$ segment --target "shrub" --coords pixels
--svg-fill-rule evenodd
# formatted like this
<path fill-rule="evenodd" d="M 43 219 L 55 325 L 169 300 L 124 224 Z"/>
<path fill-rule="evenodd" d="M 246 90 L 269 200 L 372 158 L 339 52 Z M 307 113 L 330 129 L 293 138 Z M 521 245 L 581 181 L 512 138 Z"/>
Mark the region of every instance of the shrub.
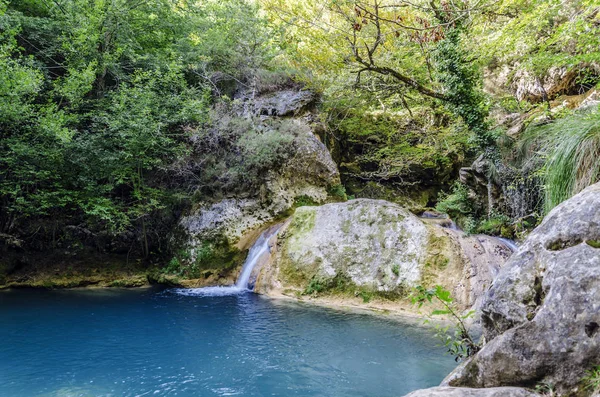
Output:
<path fill-rule="evenodd" d="M 444 344 L 450 354 L 454 356 L 456 361 L 472 356 L 481 349 L 481 344 L 475 341 L 464 321 L 475 315 L 473 310 L 463 314 L 460 313 L 449 291 L 438 285 L 431 289 L 426 289 L 420 285 L 416 287 L 412 298 L 413 304 L 418 304 L 419 309 L 424 303 L 441 305 L 442 309 L 433 309 L 429 315 L 429 317 L 441 315 L 447 315 L 454 324 L 454 334 L 449 334 L 450 326 L 436 326 L 436 335 Z"/>
<path fill-rule="evenodd" d="M 499 214 L 494 214 L 493 216 L 487 219 L 481 221 L 481 222 L 477 227 L 477 232 L 485 234 L 492 235 L 507 237 L 512 237 L 510 226 L 510 220 L 507 216 Z"/>
<path fill-rule="evenodd" d="M 329 288 L 328 287 L 327 282 L 324 282 L 324 281 L 317 278 L 313 278 L 305 289 L 303 293 L 303 294 L 308 295 L 310 295 L 314 293 L 319 293 L 324 291 Z"/>
<path fill-rule="evenodd" d="M 469 196 L 469 190 L 467 186 L 459 182 L 457 182 L 452 186 L 450 194 L 440 193 L 436 207 L 437 211 L 448 214 L 451 219 L 452 219 L 468 233 L 476 231 L 476 223 L 475 219 L 478 212 L 473 200 Z"/>
<path fill-rule="evenodd" d="M 372 291 L 362 290 L 359 292 L 359 296 L 363 299 L 363 303 L 369 303 L 373 297 L 374 295 L 374 293 Z"/>
<path fill-rule="evenodd" d="M 348 200 L 348 196 L 347 196 L 345 187 L 341 184 L 337 184 L 332 186 L 328 188 L 328 194 L 334 198 L 338 198 L 344 201 Z"/>

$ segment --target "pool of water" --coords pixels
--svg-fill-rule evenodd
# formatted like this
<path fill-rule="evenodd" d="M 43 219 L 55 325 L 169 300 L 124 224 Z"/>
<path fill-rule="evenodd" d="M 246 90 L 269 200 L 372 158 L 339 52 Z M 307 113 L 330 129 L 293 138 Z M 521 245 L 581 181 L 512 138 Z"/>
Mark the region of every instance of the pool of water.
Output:
<path fill-rule="evenodd" d="M 352 314 L 294 303 L 275 301 L 248 292 L 221 296 L 207 296 L 179 293 L 175 290 L 145 290 L 127 291 L 102 290 L 98 291 L 18 291 L 0 292 L 0 396 L 273 396 L 400 396 L 412 390 L 437 385 L 456 365 L 431 335 L 431 331 L 415 323 L 402 323 L 366 314 Z"/>

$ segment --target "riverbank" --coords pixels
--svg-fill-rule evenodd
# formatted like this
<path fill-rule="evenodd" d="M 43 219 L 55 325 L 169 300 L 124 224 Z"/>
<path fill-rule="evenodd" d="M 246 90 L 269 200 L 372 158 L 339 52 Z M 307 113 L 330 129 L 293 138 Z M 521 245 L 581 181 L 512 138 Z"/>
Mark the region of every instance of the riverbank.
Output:
<path fill-rule="evenodd" d="M 13 288 L 18 289 L 28 288 L 43 289 L 96 288 L 135 288 L 159 285 L 174 287 L 194 288 L 215 285 L 226 285 L 234 283 L 238 270 L 207 270 L 202 273 L 202 277 L 197 279 L 185 279 L 177 274 L 167 272 L 159 262 L 145 262 L 139 259 L 131 260 L 125 255 L 114 255 L 85 251 L 74 254 L 58 251 L 25 254 L 7 252 L 0 259 L 0 290 Z"/>
<path fill-rule="evenodd" d="M 320 295 L 316 297 L 308 295 L 302 295 L 297 291 L 289 291 L 275 290 L 267 294 L 259 294 L 269 299 L 292 302 L 329 308 L 339 310 L 384 315 L 382 316 L 422 319 L 426 318 L 425 311 L 420 310 L 407 299 L 397 300 L 386 300 L 378 298 L 373 298 L 366 302 L 362 297 L 358 296 L 354 297 L 345 295 Z"/>
<path fill-rule="evenodd" d="M 234 285 L 237 272 L 219 280 L 211 279 L 181 279 L 174 275 L 162 274 L 152 271 L 143 270 L 138 272 L 116 271 L 112 272 L 96 269 L 91 270 L 91 274 L 72 273 L 68 276 L 62 274 L 42 273 L 13 276 L 7 279 L 6 275 L 0 286 L 0 290 L 23 289 L 114 289 L 122 288 L 135 289 L 143 289 L 158 286 L 178 288 L 201 288 L 205 287 Z M 300 291 L 277 291 L 271 293 L 258 295 L 274 302 L 287 302 L 320 307 L 346 312 L 368 314 L 404 320 L 412 320 L 420 322 L 426 318 L 427 309 L 420 310 L 407 299 L 391 301 L 375 297 L 366 302 L 361 296 L 329 295 L 310 296 L 300 294 Z"/>

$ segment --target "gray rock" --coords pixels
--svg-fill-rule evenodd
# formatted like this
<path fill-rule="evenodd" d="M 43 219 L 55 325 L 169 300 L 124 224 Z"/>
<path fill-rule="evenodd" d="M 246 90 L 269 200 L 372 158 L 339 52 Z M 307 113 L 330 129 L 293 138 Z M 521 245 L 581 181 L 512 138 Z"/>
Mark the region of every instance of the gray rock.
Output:
<path fill-rule="evenodd" d="M 427 389 L 418 390 L 407 395 L 404 397 L 534 397 L 538 395 L 525 389 L 512 387 L 489 388 L 485 389 L 462 388 L 448 387 L 436 387 Z"/>
<path fill-rule="evenodd" d="M 296 116 L 305 112 L 317 100 L 317 96 L 311 91 L 294 89 L 283 89 L 272 92 L 264 93 L 254 96 L 252 92 L 246 91 L 240 96 L 241 102 L 239 110 L 241 114 L 256 116 L 269 116 L 274 117 Z"/>
<path fill-rule="evenodd" d="M 342 203 L 327 204 L 319 207 L 300 207 L 280 231 L 277 251 L 271 264 L 265 267 L 256 288 L 261 293 L 276 293 L 286 289 L 303 290 L 313 278 L 325 283 L 338 277 L 355 285 L 378 291 L 390 291 L 422 285 L 429 287 L 439 284 L 451 291 L 458 304 L 465 309 L 472 307 L 489 287 L 494 276 L 512 252 L 502 242 L 487 236 L 466 236 L 461 232 L 427 224 L 405 209 L 395 204 L 381 200 L 358 199 Z"/>
<path fill-rule="evenodd" d="M 482 306 L 483 330 L 487 343 L 479 353 L 458 368 L 444 380 L 444 385 L 475 387 L 517 386 L 531 386 L 541 382 L 555 385 L 559 393 L 571 393 L 580 389 L 582 378 L 587 370 L 600 362 L 600 184 L 596 184 L 556 207 L 532 233 L 502 269 L 484 299 Z"/>
<path fill-rule="evenodd" d="M 307 197 L 317 203 L 324 202 L 328 196 L 328 188 L 341 184 L 337 167 L 325 145 L 313 134 L 311 127 L 304 119 L 290 119 L 291 130 L 286 129 L 281 132 L 294 135 L 294 155 L 278 169 L 269 170 L 259 191 L 245 198 L 228 198 L 216 203 L 201 204 L 191 213 L 180 220 L 181 228 L 193 259 L 195 254 L 195 247 L 203 241 L 217 237 L 224 238 L 232 245 L 237 245 L 241 249 L 246 248 L 246 239 L 244 238 L 263 226 L 274 221 L 282 213 L 292 208 L 297 197 Z"/>

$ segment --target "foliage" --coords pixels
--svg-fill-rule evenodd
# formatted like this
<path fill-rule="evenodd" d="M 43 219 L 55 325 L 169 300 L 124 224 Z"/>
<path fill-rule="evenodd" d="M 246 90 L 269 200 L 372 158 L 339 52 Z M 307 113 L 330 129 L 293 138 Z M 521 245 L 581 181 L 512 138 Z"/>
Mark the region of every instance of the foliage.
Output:
<path fill-rule="evenodd" d="M 450 194 L 440 193 L 436 209 L 437 211 L 448 214 L 450 218 L 457 222 L 466 232 L 472 221 L 474 219 L 479 215 L 479 211 L 469 194 L 469 188 L 465 185 L 459 182 L 457 182 L 452 186 Z"/>
<path fill-rule="evenodd" d="M 500 214 L 492 214 L 492 216 L 488 218 L 481 221 L 477 227 L 477 232 L 483 234 L 501 236 L 506 238 L 510 238 L 514 237 L 510 225 L 510 218 L 504 215 Z"/>
<path fill-rule="evenodd" d="M 468 54 L 465 48 L 461 45 L 463 29 L 459 26 L 448 31 L 444 40 L 439 41 L 434 53 L 434 59 L 437 67 L 439 80 L 445 88 L 446 101 L 455 114 L 459 115 L 473 133 L 478 147 L 485 150 L 494 147 L 494 137 L 486 120 L 488 113 L 486 102 L 480 87 L 481 81 L 476 64 L 468 61 Z"/>
<path fill-rule="evenodd" d="M 549 397 L 553 397 L 555 394 L 554 385 L 550 383 L 542 382 L 535 385 L 535 392 L 543 396 Z"/>
<path fill-rule="evenodd" d="M 319 204 L 311 197 L 304 195 L 300 195 L 302 196 L 295 197 L 294 203 L 294 207 L 311 206 L 315 206 Z"/>
<path fill-rule="evenodd" d="M 433 309 L 429 316 L 433 316 L 444 315 L 449 316 L 454 324 L 454 333 L 449 335 L 450 326 L 436 326 L 436 336 L 443 342 L 449 353 L 453 355 L 457 361 L 467 358 L 477 353 L 481 348 L 481 344 L 475 341 L 471 335 L 465 323 L 465 321 L 474 315 L 474 311 L 470 311 L 464 314 L 459 313 L 459 311 L 451 296 L 450 292 L 446 290 L 441 286 L 438 285 L 431 289 L 427 289 L 421 286 L 416 287 L 412 300 L 420 309 L 424 303 L 441 305 L 442 309 Z"/>
<path fill-rule="evenodd" d="M 545 167 L 546 191 L 546 207 L 547 211 L 600 179 L 600 164 L 597 160 L 600 156 L 600 110 L 584 115 L 573 115 L 562 119 L 544 129 L 551 138 L 548 156 Z"/>
<path fill-rule="evenodd" d="M 521 143 L 521 150 L 530 152 L 529 156 L 541 157 L 544 163 L 540 165 L 539 172 L 544 182 L 545 200 L 546 213 L 563 201 L 578 193 L 586 187 L 600 180 L 600 165 L 597 160 L 600 153 L 600 111 L 596 109 L 588 109 L 569 114 L 565 117 L 543 125 L 532 125 L 526 131 Z M 534 152 L 529 148 L 534 147 Z"/>
<path fill-rule="evenodd" d="M 183 166 L 202 164 L 202 169 L 181 169 L 180 173 L 193 173 L 194 178 L 189 184 L 197 189 L 196 195 L 216 199 L 225 194 L 240 193 L 258 189 L 267 176 L 269 171 L 277 168 L 294 155 L 296 149 L 297 127 L 289 120 L 274 120 L 262 122 L 235 115 L 230 104 L 219 102 L 214 110 L 210 112 L 209 118 L 211 127 L 193 131 L 194 151 L 189 158 L 181 162 Z"/>
<path fill-rule="evenodd" d="M 341 165 L 340 171 L 349 193 L 359 195 L 360 190 L 356 189 L 356 185 L 363 186 L 369 182 L 384 184 L 396 192 L 400 189 L 411 191 L 449 183 L 469 150 L 466 133 L 459 127 L 447 127 L 443 125 L 452 117 L 442 107 L 433 111 L 425 107 L 411 108 L 412 116 L 406 112 L 391 108 L 384 111 L 377 109 L 367 99 L 365 95 L 362 101 L 332 100 L 325 103 L 325 108 L 328 112 L 328 132 L 334 139 L 331 149 Z M 366 196 L 376 198 L 385 198 L 380 196 Z"/>
<path fill-rule="evenodd" d="M 133 3 L 125 0 L 70 0 L 58 2 L 39 0 L 3 1 L 0 16 L 0 232 L 29 237 L 26 242 L 36 241 L 39 248 L 67 244 L 67 226 L 83 231 L 87 243 L 102 249 L 118 241 L 119 250 L 132 251 L 134 244 L 145 257 L 154 247 L 165 249 L 162 243 L 187 193 L 173 182 L 179 178 L 177 163 L 195 149 L 190 142 L 191 131 L 207 127 L 212 100 L 233 85 L 253 86 L 253 73 L 267 66 L 278 51 L 266 22 L 256 6 L 240 0 L 194 2 L 190 1 L 152 0 Z M 255 176 L 285 156 L 288 137 L 273 144 L 272 135 L 255 132 L 240 139 L 248 172 Z"/>
<path fill-rule="evenodd" d="M 595 365 L 592 369 L 588 370 L 582 380 L 586 389 L 595 391 L 600 389 L 600 365 Z"/>
<path fill-rule="evenodd" d="M 336 184 L 338 185 L 330 186 L 328 189 L 328 194 L 333 197 L 341 200 L 344 201 L 348 199 L 348 197 L 346 193 L 346 188 L 341 184 Z"/>
<path fill-rule="evenodd" d="M 565 2 L 557 0 L 504 0 L 496 4 L 495 10 L 482 14 L 481 23 L 474 24 L 474 34 L 477 39 L 472 42 L 471 49 L 479 58 L 480 63 L 492 66 L 505 64 L 510 65 L 516 62 L 534 76 L 541 77 L 552 67 L 566 67 L 570 69 L 574 67 L 589 64 L 600 57 L 600 30 L 595 0 L 572 0 Z M 579 79 L 579 93 L 591 88 L 596 80 L 586 81 L 591 76 L 583 74 Z"/>
<path fill-rule="evenodd" d="M 472 62 L 463 41 L 464 33 L 468 33 L 472 18 L 488 9 L 488 4 L 484 2 L 473 8 L 466 2 L 427 2 L 401 3 L 383 0 L 349 1 L 300 1 L 264 0 L 265 5 L 274 22 L 280 24 L 288 41 L 294 43 L 288 55 L 295 63 L 309 67 L 315 78 L 328 88 L 327 95 L 342 87 L 353 87 L 370 94 L 384 109 L 389 104 L 406 109 L 426 103 L 443 102 L 476 136 L 475 142 L 482 148 L 492 147 L 494 143 L 486 122 L 487 108 L 480 87 L 479 63 Z"/>

